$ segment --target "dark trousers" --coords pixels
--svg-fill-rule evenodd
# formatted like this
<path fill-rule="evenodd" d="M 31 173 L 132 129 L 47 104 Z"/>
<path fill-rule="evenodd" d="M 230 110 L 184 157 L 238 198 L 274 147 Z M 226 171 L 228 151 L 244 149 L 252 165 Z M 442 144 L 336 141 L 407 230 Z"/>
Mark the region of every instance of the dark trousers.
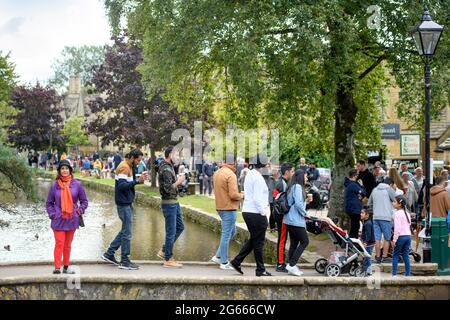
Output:
<path fill-rule="evenodd" d="M 283 223 L 283 215 L 275 214 L 275 219 L 278 233 L 277 248 L 277 261 L 278 265 L 283 265 L 285 262 L 285 248 L 288 236 L 287 226 Z"/>
<path fill-rule="evenodd" d="M 257 267 L 256 268 L 256 273 L 264 272 L 265 268 L 263 258 L 263 251 L 265 236 L 265 234 L 268 224 L 267 218 L 257 213 L 248 213 L 244 212 L 243 215 L 244 220 L 250 233 L 250 239 L 246 241 L 244 245 L 237 256 L 233 259 L 233 263 L 237 265 L 241 265 L 245 258 L 253 251 Z"/>
<path fill-rule="evenodd" d="M 269 227 L 271 230 L 276 228 L 276 224 L 274 214 L 273 207 L 274 209 L 274 204 L 272 203 L 270 203 L 270 212 L 269 223 Z"/>
<path fill-rule="evenodd" d="M 349 214 L 350 220 L 350 228 L 349 237 L 358 239 L 359 234 L 360 222 L 360 215 L 358 214 L 351 214 L 350 216 Z"/>
<path fill-rule="evenodd" d="M 309 243 L 309 239 L 307 235 L 306 228 L 287 225 L 288 230 L 290 238 L 290 246 L 288 254 L 289 264 L 291 267 L 295 266 L 298 262 L 303 252 Z"/>

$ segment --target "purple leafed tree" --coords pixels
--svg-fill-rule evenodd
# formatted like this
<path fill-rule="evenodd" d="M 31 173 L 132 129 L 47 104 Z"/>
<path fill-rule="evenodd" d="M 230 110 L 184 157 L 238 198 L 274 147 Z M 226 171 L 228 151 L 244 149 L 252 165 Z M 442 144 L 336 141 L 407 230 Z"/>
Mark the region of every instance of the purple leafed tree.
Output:
<path fill-rule="evenodd" d="M 10 117 L 15 122 L 8 127 L 8 140 L 14 145 L 19 148 L 23 147 L 35 150 L 43 150 L 49 148 L 51 143 L 54 146 L 63 145 L 63 139 L 60 133 L 63 124 L 63 120 L 60 115 L 62 110 L 60 106 L 61 98 L 54 89 L 48 86 L 44 87 L 37 83 L 34 87 L 30 86 L 19 86 L 13 89 L 11 95 L 11 105 L 18 113 Z"/>
<path fill-rule="evenodd" d="M 163 88 L 156 89 L 154 93 L 148 94 L 145 90 L 141 75 L 136 69 L 141 63 L 143 58 L 141 50 L 132 39 L 127 39 L 123 36 L 112 37 L 114 44 L 106 48 L 104 61 L 102 65 L 94 67 L 93 77 L 91 83 L 100 96 L 89 102 L 90 111 L 95 114 L 95 119 L 87 125 L 89 132 L 102 138 L 102 147 L 112 142 L 116 144 L 121 143 L 127 143 L 139 147 L 148 145 L 151 149 L 152 183 L 154 187 L 156 178 L 154 168 L 155 150 L 160 150 L 172 143 L 171 134 L 176 129 L 193 127 L 193 120 L 189 114 L 177 112 L 176 108 L 171 108 L 168 102 L 164 100 L 161 95 L 165 92 Z"/>

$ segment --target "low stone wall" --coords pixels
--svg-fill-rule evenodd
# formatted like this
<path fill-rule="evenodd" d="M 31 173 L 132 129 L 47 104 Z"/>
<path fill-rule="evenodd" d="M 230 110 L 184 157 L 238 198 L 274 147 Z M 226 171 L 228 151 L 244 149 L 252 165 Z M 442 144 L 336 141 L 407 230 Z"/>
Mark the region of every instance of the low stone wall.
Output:
<path fill-rule="evenodd" d="M 217 299 L 234 300 L 349 300 L 424 300 L 435 299 L 450 300 L 450 277 L 416 277 L 408 279 L 383 279 L 377 284 L 370 284 L 367 279 L 345 278 L 308 277 L 295 279 L 289 279 L 263 278 L 259 279 L 239 277 L 233 278 L 218 278 L 204 277 L 197 279 L 179 277 L 170 279 L 164 278 L 132 278 L 104 276 L 82 277 L 80 281 L 81 285 L 79 289 L 68 289 L 67 282 L 69 276 L 55 277 L 47 276 L 43 277 L 26 277 L 10 279 L 0 279 L 0 300 L 46 300 L 65 299 L 98 300 L 110 299 L 115 300 L 198 300 L 213 300 Z"/>

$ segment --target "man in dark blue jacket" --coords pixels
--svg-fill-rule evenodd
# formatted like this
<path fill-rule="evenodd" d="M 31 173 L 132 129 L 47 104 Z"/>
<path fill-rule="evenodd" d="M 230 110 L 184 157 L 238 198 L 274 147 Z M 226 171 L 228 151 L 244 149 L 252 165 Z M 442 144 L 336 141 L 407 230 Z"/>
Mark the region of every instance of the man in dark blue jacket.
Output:
<path fill-rule="evenodd" d="M 345 185 L 344 199 L 344 203 L 345 211 L 350 218 L 350 227 L 349 238 L 358 238 L 359 229 L 360 225 L 360 217 L 361 211 L 363 207 L 362 200 L 365 196 L 365 188 L 356 181 L 358 174 L 357 169 L 351 169 L 349 172 L 349 176 L 345 178 L 344 187 Z"/>
<path fill-rule="evenodd" d="M 116 237 L 111 243 L 106 253 L 102 255 L 102 259 L 113 264 L 118 265 L 120 269 L 133 270 L 139 269 L 139 266 L 131 262 L 129 258 L 131 248 L 132 228 L 132 206 L 135 196 L 135 185 L 144 183 L 147 178 L 147 172 L 142 173 L 138 181 L 136 178 L 135 168 L 143 158 L 143 154 L 140 150 L 135 149 L 125 156 L 125 158 L 116 169 L 115 176 L 115 201 L 119 217 L 122 222 L 122 228 Z M 121 262 L 119 264 L 114 255 L 119 248 L 121 248 Z"/>

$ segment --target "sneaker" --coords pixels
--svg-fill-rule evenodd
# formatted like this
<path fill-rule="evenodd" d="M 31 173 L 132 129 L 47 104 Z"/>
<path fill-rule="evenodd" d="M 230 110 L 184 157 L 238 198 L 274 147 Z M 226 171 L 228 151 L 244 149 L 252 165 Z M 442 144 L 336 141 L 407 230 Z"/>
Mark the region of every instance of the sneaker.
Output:
<path fill-rule="evenodd" d="M 215 263 L 220 265 L 221 263 L 221 262 L 220 258 L 219 258 L 215 256 L 214 255 L 211 259 L 211 261 Z"/>
<path fill-rule="evenodd" d="M 55 269 L 53 272 L 53 274 L 61 274 L 61 273 L 60 269 Z"/>
<path fill-rule="evenodd" d="M 63 273 L 66 274 L 75 274 L 75 271 L 67 267 L 68 268 L 64 267 L 63 269 Z"/>
<path fill-rule="evenodd" d="M 139 268 L 140 267 L 136 264 L 135 264 L 130 261 L 125 261 L 127 262 L 121 262 L 119 265 L 119 269 L 130 270 L 138 270 Z"/>
<path fill-rule="evenodd" d="M 303 272 L 299 270 L 300 269 L 296 266 L 290 267 L 292 266 L 288 265 L 287 264 L 286 269 L 288 273 L 289 274 L 295 276 L 302 276 L 303 274 Z"/>
<path fill-rule="evenodd" d="M 229 262 L 231 263 L 229 263 L 232 268 L 239 273 L 243 275 L 244 274 L 240 266 L 239 266 L 232 261 Z"/>
<path fill-rule="evenodd" d="M 257 277 L 266 276 L 272 276 L 272 274 L 266 271 L 262 272 L 257 272 L 256 275 Z"/>
<path fill-rule="evenodd" d="M 383 257 L 381 263 L 392 263 L 392 258 L 387 257 Z"/>
<path fill-rule="evenodd" d="M 381 264 L 382 260 L 382 258 L 380 257 L 375 257 L 375 261 L 377 264 Z"/>
<path fill-rule="evenodd" d="M 176 262 L 176 261 L 173 257 L 168 260 L 166 260 L 164 261 L 163 266 L 167 268 L 181 268 L 184 266 L 180 263 Z"/>
<path fill-rule="evenodd" d="M 119 266 L 120 263 L 116 260 L 115 256 L 107 255 L 109 254 L 105 253 L 101 256 L 101 259 L 114 265 Z"/>
<path fill-rule="evenodd" d="M 392 275 L 392 278 L 395 279 L 397 278 L 397 275 Z"/>
<path fill-rule="evenodd" d="M 220 269 L 225 270 L 234 270 L 234 268 L 229 264 L 231 263 L 228 263 L 224 264 L 220 264 Z"/>
<path fill-rule="evenodd" d="M 277 265 L 275 269 L 275 271 L 279 272 L 288 273 L 288 269 L 287 271 L 286 266 L 285 264 L 279 264 L 281 265 Z"/>
<path fill-rule="evenodd" d="M 165 253 L 161 250 L 159 250 L 157 254 L 157 257 L 161 258 L 159 259 L 165 260 Z"/>

